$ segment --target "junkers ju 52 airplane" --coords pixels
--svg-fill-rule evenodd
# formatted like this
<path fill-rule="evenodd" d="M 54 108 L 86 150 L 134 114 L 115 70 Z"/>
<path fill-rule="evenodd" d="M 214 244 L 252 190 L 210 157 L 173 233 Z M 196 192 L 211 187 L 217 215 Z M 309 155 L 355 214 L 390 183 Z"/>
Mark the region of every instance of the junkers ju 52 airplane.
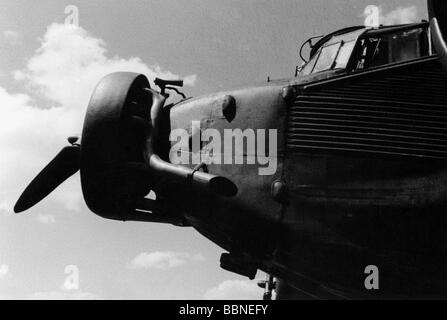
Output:
<path fill-rule="evenodd" d="M 160 91 L 152 90 L 147 78 L 142 74 L 118 73 L 107 76 L 98 85 L 89 103 L 80 145 L 75 137 L 29 185 L 16 204 L 15 211 L 21 212 L 35 205 L 69 177 L 80 170 L 83 194 L 88 207 L 98 216 L 115 220 L 169 223 L 179 226 L 191 226 L 226 251 L 221 258 L 221 267 L 253 279 L 258 269 L 271 275 L 261 286 L 266 288 L 265 298 L 269 298 L 274 286 L 279 299 L 310 298 L 410 298 L 445 297 L 447 291 L 447 48 L 444 36 L 447 32 L 447 1 L 428 0 L 430 22 L 373 28 L 351 27 L 328 34 L 311 45 L 310 59 L 292 79 L 269 81 L 263 85 L 167 103 L 167 90 L 178 91 L 182 81 L 154 80 Z M 174 129 L 184 129 L 193 136 L 191 124 L 198 121 L 203 129 L 214 129 L 221 133 L 226 129 L 277 129 L 277 171 L 272 175 L 258 175 L 259 164 L 219 164 L 181 165 L 170 162 L 173 142 L 168 138 Z M 375 265 L 380 273 L 380 286 L 377 291 L 365 289 L 365 266 Z M 146 198 L 151 189 L 156 195 L 156 199 Z M 254 156 L 245 152 L 243 158 Z"/>

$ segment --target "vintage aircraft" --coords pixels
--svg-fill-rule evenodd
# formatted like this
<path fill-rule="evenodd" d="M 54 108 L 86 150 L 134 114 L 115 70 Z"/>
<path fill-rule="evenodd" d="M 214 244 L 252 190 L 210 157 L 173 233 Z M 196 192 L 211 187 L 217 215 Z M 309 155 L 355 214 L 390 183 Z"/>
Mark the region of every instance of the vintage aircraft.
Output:
<path fill-rule="evenodd" d="M 323 37 L 311 46 L 310 59 L 292 79 L 269 81 L 263 85 L 168 103 L 168 90 L 179 92 L 182 81 L 154 80 L 159 92 L 153 89 L 144 75 L 128 73 L 111 74 L 101 81 L 92 96 L 85 119 L 81 143 L 75 137 L 29 185 L 16 204 L 15 211 L 21 212 L 33 206 L 80 169 L 83 194 L 88 207 L 95 213 L 107 219 L 169 223 L 179 226 L 191 226 L 228 252 L 221 256 L 221 267 L 253 279 L 259 268 L 271 276 L 261 286 L 266 288 L 267 299 L 275 287 L 279 299 L 310 298 L 340 299 L 351 298 L 412 298 L 445 297 L 447 292 L 447 48 L 443 35 L 447 35 L 447 1 L 428 0 L 430 22 L 372 28 L 354 27 L 339 30 Z M 192 139 L 206 129 L 214 129 L 223 134 L 225 129 L 277 129 L 276 171 L 270 175 L 259 175 L 260 164 L 209 163 L 182 165 L 171 163 L 173 142 L 169 136 L 175 129 L 184 129 Z M 366 266 L 375 266 L 379 272 L 380 287 L 365 288 Z M 184 147 L 173 152 L 189 155 L 193 149 Z M 247 159 L 255 155 L 245 151 L 241 157 Z M 201 139 L 200 152 L 208 147 Z M 192 123 L 200 123 L 200 130 L 194 130 Z M 157 199 L 146 197 L 151 190 Z"/>

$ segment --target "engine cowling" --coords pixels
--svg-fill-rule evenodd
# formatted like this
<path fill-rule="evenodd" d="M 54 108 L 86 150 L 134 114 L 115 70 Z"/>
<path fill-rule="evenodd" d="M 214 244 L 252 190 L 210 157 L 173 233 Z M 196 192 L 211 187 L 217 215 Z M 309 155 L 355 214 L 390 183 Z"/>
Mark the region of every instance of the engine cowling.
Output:
<path fill-rule="evenodd" d="M 145 139 L 149 135 L 151 127 L 150 108 L 152 104 L 151 95 L 144 90 L 150 88 L 149 82 L 145 76 L 132 73 L 114 73 L 104 78 L 97 86 L 91 98 L 85 118 L 82 136 L 80 165 L 82 189 L 85 200 L 89 208 L 100 216 L 113 219 L 126 220 L 135 215 L 136 202 L 150 192 L 151 186 L 151 177 L 149 168 L 144 162 L 144 153 Z"/>

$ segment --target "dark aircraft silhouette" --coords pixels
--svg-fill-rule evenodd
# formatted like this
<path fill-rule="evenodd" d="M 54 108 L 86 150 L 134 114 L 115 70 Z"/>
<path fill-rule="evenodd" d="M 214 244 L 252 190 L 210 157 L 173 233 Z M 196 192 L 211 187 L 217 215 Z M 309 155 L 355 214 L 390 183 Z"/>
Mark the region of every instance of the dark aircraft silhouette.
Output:
<path fill-rule="evenodd" d="M 178 91 L 183 82 L 155 79 L 160 92 L 152 89 L 145 75 L 129 73 L 112 74 L 103 79 L 93 93 L 86 116 L 80 145 L 77 138 L 69 138 L 70 146 L 65 147 L 25 190 L 15 206 L 15 212 L 21 212 L 35 205 L 69 177 L 80 170 L 83 195 L 90 210 L 106 219 L 168 223 L 180 226 L 191 226 L 227 251 L 220 259 L 223 268 L 253 279 L 258 268 L 271 276 L 259 285 L 266 288 L 265 298 L 269 298 L 274 287 L 279 299 L 310 298 L 412 298 L 445 297 L 447 288 L 447 48 L 443 35 L 447 34 L 447 1 L 428 1 L 430 22 L 372 28 L 353 27 L 340 30 L 323 37 L 311 46 L 309 60 L 292 79 L 269 81 L 263 85 L 183 100 L 167 105 L 168 91 Z M 209 128 L 224 136 L 227 129 L 265 129 L 258 141 L 266 140 L 265 131 L 277 130 L 277 153 L 268 147 L 264 155 L 271 155 L 277 168 L 272 175 L 261 175 L 259 170 L 265 166 L 248 147 L 241 156 L 246 161 L 181 165 L 170 162 L 173 155 L 190 155 L 195 147 L 204 151 L 212 140 L 198 139 Z M 189 142 L 173 154 L 170 134 L 179 128 L 188 133 Z M 365 267 L 373 265 L 379 272 L 379 288 L 365 288 Z M 156 194 L 156 200 L 146 197 L 151 190 Z"/>

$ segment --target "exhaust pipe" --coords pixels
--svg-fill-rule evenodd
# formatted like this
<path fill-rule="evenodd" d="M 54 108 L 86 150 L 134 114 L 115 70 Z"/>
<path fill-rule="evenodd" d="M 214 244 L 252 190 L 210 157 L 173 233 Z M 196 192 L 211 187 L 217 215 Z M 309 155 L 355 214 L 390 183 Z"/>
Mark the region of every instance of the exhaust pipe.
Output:
<path fill-rule="evenodd" d="M 161 118 L 161 113 L 165 103 L 166 97 L 151 89 L 145 89 L 152 97 L 151 117 L 152 127 L 151 133 L 147 140 L 145 156 L 146 160 L 153 173 L 164 179 L 177 183 L 190 186 L 195 189 L 205 192 L 211 192 L 221 196 L 232 197 L 236 195 L 238 190 L 234 183 L 228 179 L 223 177 L 214 175 L 199 170 L 203 169 L 207 170 L 205 165 L 200 165 L 193 169 L 184 166 L 176 165 L 162 160 L 157 151 L 157 144 L 159 137 Z"/>

